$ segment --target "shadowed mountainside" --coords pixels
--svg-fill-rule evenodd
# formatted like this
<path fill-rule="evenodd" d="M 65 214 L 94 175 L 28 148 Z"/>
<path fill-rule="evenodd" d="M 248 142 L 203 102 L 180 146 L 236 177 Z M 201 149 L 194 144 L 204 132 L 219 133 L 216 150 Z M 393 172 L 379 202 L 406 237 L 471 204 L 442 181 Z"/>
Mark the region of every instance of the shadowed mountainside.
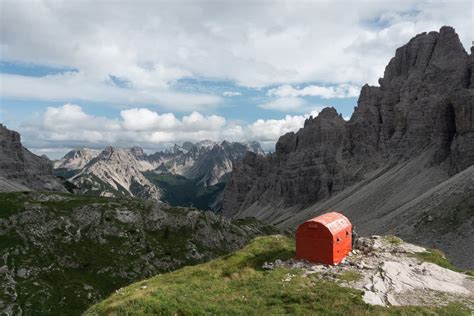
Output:
<path fill-rule="evenodd" d="M 474 252 L 473 220 L 474 198 L 474 171 L 471 166 L 474 162 L 474 56 L 467 54 L 453 28 L 443 26 L 439 32 L 422 33 L 416 36 L 405 45 L 397 49 L 377 87 L 365 85 L 361 91 L 357 106 L 350 120 L 346 122 L 333 108 L 326 108 L 315 118 L 309 118 L 298 132 L 282 135 L 276 145 L 276 153 L 263 157 L 249 153 L 241 164 L 237 165 L 225 190 L 223 202 L 223 215 L 234 218 L 252 216 L 283 227 L 294 227 L 307 219 L 329 210 L 340 210 L 350 218 L 361 234 L 398 234 L 410 241 L 416 241 L 425 245 L 442 248 L 456 263 L 466 267 L 474 266 L 470 253 Z"/>

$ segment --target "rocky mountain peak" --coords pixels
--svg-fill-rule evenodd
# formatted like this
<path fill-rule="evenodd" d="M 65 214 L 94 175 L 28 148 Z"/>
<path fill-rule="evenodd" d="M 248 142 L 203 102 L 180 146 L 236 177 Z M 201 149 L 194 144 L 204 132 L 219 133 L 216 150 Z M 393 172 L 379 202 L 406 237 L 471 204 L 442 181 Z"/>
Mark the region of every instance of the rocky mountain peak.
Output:
<path fill-rule="evenodd" d="M 107 159 L 111 157 L 116 151 L 116 149 L 112 146 L 106 146 L 102 151 L 99 156 L 99 158 L 103 159 Z"/>
<path fill-rule="evenodd" d="M 259 142 L 255 141 L 250 141 L 245 144 L 252 150 L 249 151 L 256 153 L 260 155 L 265 155 L 265 153 L 261 146 Z"/>
<path fill-rule="evenodd" d="M 318 119 L 320 120 L 335 119 L 339 117 L 340 119 L 340 115 L 334 107 L 326 107 L 318 114 L 315 120 Z"/>
<path fill-rule="evenodd" d="M 228 147 L 231 146 L 231 142 L 230 142 L 226 140 L 222 141 L 222 143 L 221 141 L 220 146 L 224 147 Z"/>
<path fill-rule="evenodd" d="M 89 162 L 100 154 L 100 150 L 85 148 L 76 148 L 67 153 L 63 158 L 59 160 L 54 163 L 54 169 L 62 169 L 77 170 L 86 166 Z"/>
<path fill-rule="evenodd" d="M 117 148 L 110 146 L 106 146 L 100 153 L 97 157 L 98 160 L 109 161 L 111 161 L 117 163 L 128 161 L 136 161 L 137 157 L 134 155 L 138 152 L 136 147 L 134 152 L 132 149 L 127 149 Z"/>
<path fill-rule="evenodd" d="M 133 146 L 130 150 L 131 153 L 135 158 L 140 159 L 144 159 L 145 155 L 143 148 L 142 148 L 138 146 Z"/>
<path fill-rule="evenodd" d="M 458 36 L 452 27 L 444 26 L 437 32 L 422 33 L 414 37 L 405 45 L 397 49 L 395 55 L 386 67 L 383 78 L 378 81 L 382 89 L 398 89 L 402 84 L 411 86 L 418 85 L 422 82 L 426 82 L 435 81 L 442 82 L 445 89 L 451 89 L 456 86 L 464 86 L 466 83 L 466 78 L 467 70 L 465 66 L 468 56 L 464 49 Z"/>
<path fill-rule="evenodd" d="M 82 148 L 76 148 L 72 150 L 65 154 L 64 158 L 70 159 L 72 158 L 76 158 L 84 155 L 84 149 Z"/>
<path fill-rule="evenodd" d="M 214 141 L 207 139 L 200 141 L 195 144 L 195 146 L 199 148 L 204 147 L 213 147 L 216 143 Z"/>
<path fill-rule="evenodd" d="M 111 146 L 107 146 L 97 157 L 97 160 L 109 163 L 118 164 L 129 164 L 138 165 L 138 161 L 136 156 L 135 156 L 133 151 L 128 149 L 116 148 Z"/>
<path fill-rule="evenodd" d="M 333 145 L 340 145 L 345 137 L 345 121 L 337 111 L 332 106 L 324 109 L 314 118 L 310 117 L 305 121 L 304 128 L 299 130 L 297 133 L 288 133 L 280 137 L 276 145 L 276 152 L 279 154 L 286 154 L 293 152 L 307 150 L 314 150 L 315 146 L 326 146 L 333 147 Z"/>
<path fill-rule="evenodd" d="M 388 225 L 384 218 L 393 223 L 392 212 L 398 212 L 403 205 L 417 199 L 445 181 L 447 186 L 451 176 L 464 171 L 474 164 L 474 91 L 472 82 L 473 56 L 466 53 L 454 29 L 450 27 L 442 27 L 440 31 L 419 34 L 398 49 L 386 68 L 379 87 L 363 85 L 357 105 L 349 121 L 344 121 L 334 108 L 325 108 L 317 117 L 307 119 L 303 128 L 297 132 L 287 133 L 278 139 L 275 153 L 262 158 L 249 154 L 235 170 L 225 190 L 223 202 L 224 214 L 232 217 L 251 216 L 284 226 L 290 226 L 316 215 L 333 207 L 344 207 L 360 227 L 375 233 Z"/>
<path fill-rule="evenodd" d="M 173 153 L 177 153 L 181 151 L 181 148 L 178 144 L 174 144 L 172 151 Z"/>
<path fill-rule="evenodd" d="M 0 124 L 0 191 L 6 191 L 25 190 L 25 188 L 36 190 L 49 190 L 66 191 L 59 180 L 53 176 L 53 169 L 52 162 L 45 158 L 34 154 L 22 146 L 20 134 L 18 132 L 7 129 L 4 125 Z"/>
<path fill-rule="evenodd" d="M 15 131 L 11 130 L 10 130 L 4 125 L 0 123 L 0 128 L 1 142 L 2 146 L 17 147 L 18 149 L 21 145 L 21 138 L 19 133 Z"/>
<path fill-rule="evenodd" d="M 136 196 L 156 200 L 160 200 L 161 194 L 160 189 L 153 185 L 142 173 L 146 163 L 138 160 L 134 153 L 140 152 L 136 147 L 134 151 L 126 149 L 118 149 L 111 146 L 108 146 L 95 158 L 90 161 L 80 172 L 71 179 L 74 183 L 84 193 L 99 194 L 103 196 Z"/>
<path fill-rule="evenodd" d="M 316 124 L 321 124 L 320 121 L 323 120 L 329 120 L 338 117 L 342 118 L 335 108 L 331 107 L 326 107 L 315 117 L 311 116 L 305 120 L 303 128 L 307 126 L 318 121 L 320 122 Z M 319 118 L 318 119 L 318 120 L 315 119 Z"/>
<path fill-rule="evenodd" d="M 194 146 L 194 144 L 190 142 L 184 142 L 181 147 L 188 151 L 192 149 Z"/>

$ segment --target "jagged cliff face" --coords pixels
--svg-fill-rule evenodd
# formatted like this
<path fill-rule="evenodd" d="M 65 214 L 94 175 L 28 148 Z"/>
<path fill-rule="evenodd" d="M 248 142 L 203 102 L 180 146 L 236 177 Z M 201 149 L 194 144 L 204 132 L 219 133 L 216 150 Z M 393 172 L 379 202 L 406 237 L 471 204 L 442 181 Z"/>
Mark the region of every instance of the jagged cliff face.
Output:
<path fill-rule="evenodd" d="M 9 191 L 22 191 L 30 189 L 35 190 L 50 190 L 63 191 L 65 190 L 58 179 L 53 176 L 53 169 L 52 164 L 48 159 L 41 157 L 35 155 L 22 146 L 21 141 L 20 134 L 14 131 L 9 130 L 0 123 L 0 192 Z"/>
<path fill-rule="evenodd" d="M 315 118 L 309 118 L 297 133 L 288 133 L 279 139 L 274 154 L 264 157 L 248 154 L 243 163 L 237 166 L 225 190 L 222 213 L 230 217 L 253 216 L 283 226 L 295 226 L 312 216 L 332 208 L 342 209 L 364 232 L 381 233 L 389 214 L 404 217 L 400 207 L 416 199 L 461 171 L 472 172 L 468 167 L 474 163 L 474 105 L 473 54 L 467 55 L 452 27 L 443 27 L 439 32 L 421 33 L 399 49 L 387 66 L 379 87 L 363 86 L 357 106 L 350 120 L 346 122 L 331 108 L 326 108 Z M 392 225 L 390 229 L 396 233 L 400 226 Z M 397 222 L 397 218 L 392 216 L 390 220 Z"/>
<path fill-rule="evenodd" d="M 432 163 L 440 163 L 450 158 L 450 171 L 455 174 L 473 163 L 473 147 L 461 145 L 472 143 L 474 91 L 470 80 L 472 69 L 472 57 L 466 53 L 453 29 L 449 27 L 444 27 L 438 32 L 423 33 L 410 40 L 408 44 L 398 49 L 395 56 L 385 69 L 384 77 L 379 80 L 380 87 L 372 87 L 366 86 L 362 89 L 357 109 L 347 125 L 350 153 L 353 157 L 366 155 L 396 161 L 400 158 L 411 158 L 430 147 L 434 149 Z"/>

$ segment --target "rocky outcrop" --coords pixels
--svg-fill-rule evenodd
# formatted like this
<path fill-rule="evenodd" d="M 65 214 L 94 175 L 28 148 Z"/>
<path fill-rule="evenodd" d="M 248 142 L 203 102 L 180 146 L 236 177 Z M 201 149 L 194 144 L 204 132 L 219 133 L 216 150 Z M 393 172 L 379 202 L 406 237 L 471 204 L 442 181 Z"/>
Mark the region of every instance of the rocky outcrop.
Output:
<path fill-rule="evenodd" d="M 290 259 L 285 261 L 278 259 L 273 262 L 266 262 L 261 268 L 268 270 L 282 268 L 300 270 L 302 277 L 315 277 L 322 281 L 333 282 L 338 279 L 342 286 L 354 288 L 363 292 L 363 299 L 367 304 L 386 306 L 442 306 L 455 302 L 461 303 L 469 310 L 474 311 L 474 279 L 462 272 L 450 270 L 451 266 L 445 263 L 445 267 L 424 260 L 424 258 L 438 258 L 438 263 L 447 262 L 441 255 L 416 245 L 408 243 L 394 236 L 374 236 L 362 237 L 355 239 L 354 248 L 340 264 L 335 266 L 312 263 L 307 261 Z"/>
<path fill-rule="evenodd" d="M 0 124 L 0 176 L 4 185 L 0 186 L 6 191 L 11 191 L 22 190 L 26 187 L 33 190 L 48 190 L 65 191 L 60 181 L 53 176 L 53 167 L 51 162 L 46 158 L 35 155 L 22 146 L 21 142 L 20 133 L 7 129 L 4 125 Z"/>
<path fill-rule="evenodd" d="M 441 27 L 440 32 L 420 33 L 399 49 L 386 68 L 379 87 L 363 86 L 357 105 L 350 120 L 346 122 L 331 108 L 324 109 L 316 118 L 309 118 L 298 132 L 283 135 L 276 145 L 276 153 L 261 158 L 250 154 L 236 167 L 224 193 L 223 212 L 227 217 L 253 216 L 283 226 L 294 226 L 308 218 L 324 211 L 329 207 L 344 206 L 343 211 L 349 214 L 361 230 L 379 234 L 388 213 L 394 212 L 405 203 L 414 199 L 474 164 L 474 83 L 472 79 L 473 56 L 466 53 L 454 29 L 450 27 Z M 364 192 L 367 201 L 372 200 L 371 204 L 362 202 L 357 195 L 361 196 L 365 186 L 373 191 Z"/>

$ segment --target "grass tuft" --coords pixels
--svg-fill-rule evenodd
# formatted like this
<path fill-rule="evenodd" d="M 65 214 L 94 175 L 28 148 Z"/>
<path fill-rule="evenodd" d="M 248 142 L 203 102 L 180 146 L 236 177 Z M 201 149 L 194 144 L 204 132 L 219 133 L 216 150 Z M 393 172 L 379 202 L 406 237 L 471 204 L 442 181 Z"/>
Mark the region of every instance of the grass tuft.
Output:
<path fill-rule="evenodd" d="M 345 271 L 336 275 L 337 279 L 347 282 L 354 282 L 359 280 L 363 277 L 362 276 L 359 272 L 350 270 L 346 270 L 348 271 Z"/>
<path fill-rule="evenodd" d="M 425 252 L 415 253 L 415 256 L 421 261 L 434 263 L 442 267 L 458 272 L 462 272 L 463 271 L 452 264 L 452 263 L 448 261 L 448 260 L 442 251 L 437 249 L 429 249 L 429 250 Z"/>
<path fill-rule="evenodd" d="M 391 244 L 395 245 L 399 245 L 403 243 L 403 240 L 398 237 L 392 235 L 388 235 L 383 237 L 385 240 Z"/>

